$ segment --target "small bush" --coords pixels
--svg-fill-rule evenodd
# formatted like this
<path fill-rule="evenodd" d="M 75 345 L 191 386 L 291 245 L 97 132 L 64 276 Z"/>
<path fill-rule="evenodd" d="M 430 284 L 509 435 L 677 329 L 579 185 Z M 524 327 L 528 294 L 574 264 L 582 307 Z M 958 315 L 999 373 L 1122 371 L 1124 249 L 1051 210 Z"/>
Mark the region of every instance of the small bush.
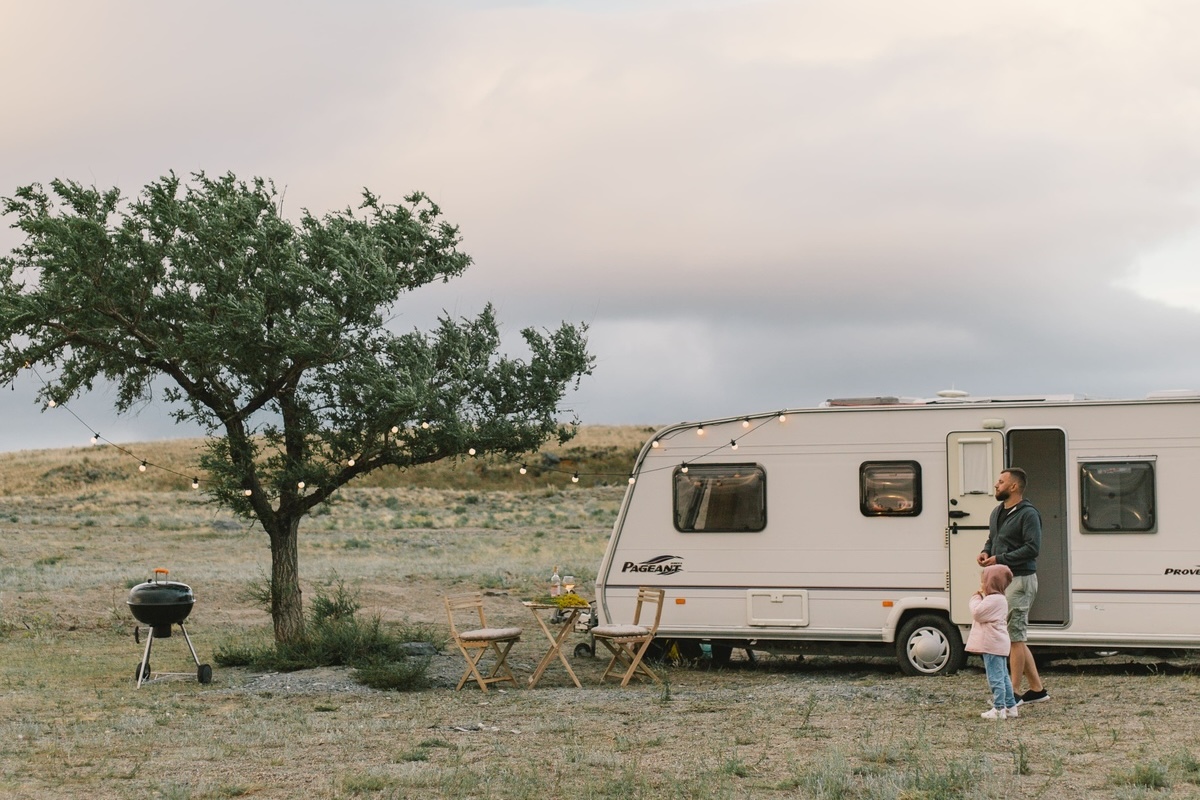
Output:
<path fill-rule="evenodd" d="M 363 621 L 357 616 L 360 606 L 356 598 L 339 579 L 331 595 L 318 591 L 310 604 L 305 636 L 301 641 L 258 647 L 234 643 L 221 644 L 213 656 L 221 666 L 246 666 L 256 669 L 287 672 L 326 666 L 350 666 L 355 668 L 354 678 L 374 688 L 398 690 L 412 690 L 428 686 L 429 659 L 409 656 L 404 647 L 406 643 L 419 640 L 425 632 L 422 628 L 402 628 L 397 631 L 385 631 L 377 614 Z"/>

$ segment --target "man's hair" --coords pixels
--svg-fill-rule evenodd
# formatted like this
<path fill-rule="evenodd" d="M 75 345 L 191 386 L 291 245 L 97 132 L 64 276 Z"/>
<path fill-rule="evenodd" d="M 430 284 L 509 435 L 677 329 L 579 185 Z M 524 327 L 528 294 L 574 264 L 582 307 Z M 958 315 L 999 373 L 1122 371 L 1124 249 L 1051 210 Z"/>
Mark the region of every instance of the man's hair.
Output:
<path fill-rule="evenodd" d="M 1024 493 L 1027 482 L 1027 474 L 1022 468 L 1016 467 L 1011 467 L 1001 470 L 1010 474 L 1015 480 L 1020 491 Z"/>

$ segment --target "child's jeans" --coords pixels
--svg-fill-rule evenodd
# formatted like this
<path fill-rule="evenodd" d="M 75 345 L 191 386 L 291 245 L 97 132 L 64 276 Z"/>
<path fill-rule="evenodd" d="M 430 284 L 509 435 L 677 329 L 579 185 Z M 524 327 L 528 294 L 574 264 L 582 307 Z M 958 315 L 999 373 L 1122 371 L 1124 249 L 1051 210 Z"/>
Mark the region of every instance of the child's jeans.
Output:
<path fill-rule="evenodd" d="M 993 654 L 983 653 L 982 658 L 986 672 L 988 682 L 993 698 L 993 707 L 1000 709 L 1014 708 L 1017 704 L 1008 670 L 1008 657 Z"/>

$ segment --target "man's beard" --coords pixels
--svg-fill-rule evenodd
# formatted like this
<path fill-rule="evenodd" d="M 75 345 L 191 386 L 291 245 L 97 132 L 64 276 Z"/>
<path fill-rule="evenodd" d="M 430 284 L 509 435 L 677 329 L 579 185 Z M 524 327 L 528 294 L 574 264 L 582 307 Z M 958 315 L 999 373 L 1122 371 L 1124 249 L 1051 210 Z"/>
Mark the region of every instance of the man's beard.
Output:
<path fill-rule="evenodd" d="M 996 493 L 996 499 L 1001 502 L 1006 501 L 1011 495 L 1009 491 L 1005 490 L 1002 490 Z"/>

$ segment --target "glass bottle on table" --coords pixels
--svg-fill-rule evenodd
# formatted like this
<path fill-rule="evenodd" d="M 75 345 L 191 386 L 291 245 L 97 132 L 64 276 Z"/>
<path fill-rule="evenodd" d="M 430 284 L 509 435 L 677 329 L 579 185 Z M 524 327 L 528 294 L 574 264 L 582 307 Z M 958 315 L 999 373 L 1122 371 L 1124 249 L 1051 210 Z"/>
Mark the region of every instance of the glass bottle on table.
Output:
<path fill-rule="evenodd" d="M 562 581 L 560 576 L 558 567 L 556 565 L 551 578 L 550 593 L 550 597 L 557 597 L 561 594 L 562 586 Z"/>
<path fill-rule="evenodd" d="M 572 575 L 564 575 L 562 582 L 563 594 L 573 594 L 576 584 L 576 578 Z"/>

